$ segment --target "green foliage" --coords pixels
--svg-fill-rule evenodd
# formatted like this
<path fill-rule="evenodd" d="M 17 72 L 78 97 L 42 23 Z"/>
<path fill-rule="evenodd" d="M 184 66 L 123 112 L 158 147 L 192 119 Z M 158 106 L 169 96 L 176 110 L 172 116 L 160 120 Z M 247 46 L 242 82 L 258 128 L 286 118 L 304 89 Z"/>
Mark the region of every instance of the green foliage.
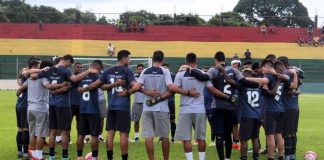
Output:
<path fill-rule="evenodd" d="M 244 19 L 239 13 L 233 12 L 223 12 L 219 15 L 220 14 L 217 14 L 211 18 L 208 22 L 208 24 L 218 26 L 251 26 L 251 24 Z"/>
<path fill-rule="evenodd" d="M 175 24 L 180 25 L 188 25 L 192 26 L 199 25 L 204 25 L 206 24 L 205 20 L 204 20 L 201 18 L 196 14 L 188 13 L 190 14 L 184 14 L 176 15 L 175 18 Z"/>
<path fill-rule="evenodd" d="M 148 12 L 144 10 L 139 10 L 141 11 L 134 11 L 136 12 L 131 11 L 125 12 L 120 15 L 120 21 L 124 23 L 135 22 L 144 22 L 146 24 L 155 24 L 153 23 L 157 20 L 157 16 L 153 13 Z"/>
<path fill-rule="evenodd" d="M 312 20 L 308 16 L 308 12 L 306 7 L 301 3 L 297 0 L 240 0 L 235 7 L 233 11 L 240 13 L 246 16 L 247 20 L 252 23 L 258 25 L 265 23 L 269 25 L 272 24 L 277 26 L 281 26 L 285 27 L 292 26 L 306 27 L 310 24 L 313 24 Z"/>
<path fill-rule="evenodd" d="M 105 16 L 103 16 L 98 19 L 98 24 L 108 24 L 108 22 Z"/>

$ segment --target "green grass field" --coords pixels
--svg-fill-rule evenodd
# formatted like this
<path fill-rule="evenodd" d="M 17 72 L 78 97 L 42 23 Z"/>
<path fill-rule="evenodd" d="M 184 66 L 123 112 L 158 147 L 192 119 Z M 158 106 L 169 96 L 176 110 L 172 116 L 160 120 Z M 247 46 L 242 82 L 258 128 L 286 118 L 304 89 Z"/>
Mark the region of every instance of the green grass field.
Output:
<path fill-rule="evenodd" d="M 324 112 L 323 103 L 324 95 L 309 94 L 301 95 L 300 102 L 300 119 L 298 137 L 297 156 L 297 160 L 303 159 L 303 154 L 309 150 L 315 151 L 318 155 L 318 159 L 324 158 L 323 153 L 324 155 L 324 125 L 323 116 Z M 0 121 L 0 159 L 7 160 L 16 159 L 16 145 L 15 140 L 16 132 L 15 103 L 16 99 L 14 91 L 0 91 L 0 114 L 1 112 Z M 139 143 L 130 143 L 129 148 L 129 159 L 134 160 L 143 160 L 147 159 L 146 153 L 143 141 Z M 184 152 L 181 143 L 177 143 L 175 144 L 171 144 L 170 155 L 170 160 L 180 160 L 185 159 Z M 76 137 L 76 131 L 73 126 L 72 135 L 73 143 L 69 149 L 71 159 L 76 159 L 76 147 L 75 143 Z M 206 160 L 218 159 L 216 154 L 215 147 L 207 147 L 206 156 Z M 162 159 L 161 147 L 159 143 L 155 143 L 155 154 L 156 159 Z M 115 141 L 114 158 L 116 159 L 120 159 L 118 137 Z M 101 142 L 99 153 L 101 158 L 106 159 L 105 144 Z M 239 151 L 233 150 L 232 160 L 239 160 Z M 89 143 L 85 145 L 84 153 L 90 152 L 90 148 Z M 210 131 L 208 126 L 207 137 L 207 144 L 209 143 Z M 264 140 L 263 131 L 261 131 L 262 146 L 264 146 Z M 195 159 L 197 159 L 197 149 L 195 145 L 194 150 Z M 56 150 L 58 152 L 57 157 L 59 157 L 61 149 L 60 149 L 59 145 Z M 133 139 L 133 131 L 129 134 Z M 265 160 L 266 156 L 261 156 L 261 159 Z M 178 96 L 176 101 L 178 102 Z"/>

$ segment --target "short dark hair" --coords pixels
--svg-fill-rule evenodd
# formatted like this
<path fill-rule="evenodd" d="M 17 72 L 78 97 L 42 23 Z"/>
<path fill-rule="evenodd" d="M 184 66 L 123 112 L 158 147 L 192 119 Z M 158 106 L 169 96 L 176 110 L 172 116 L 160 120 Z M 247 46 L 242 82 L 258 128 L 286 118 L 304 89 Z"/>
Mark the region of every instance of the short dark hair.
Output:
<path fill-rule="evenodd" d="M 196 63 L 197 62 L 197 58 L 196 54 L 191 52 L 192 53 L 188 53 L 186 56 L 186 63 Z"/>
<path fill-rule="evenodd" d="M 274 64 L 275 69 L 276 68 L 281 66 L 284 67 L 285 67 L 284 63 L 280 62 L 281 61 L 276 61 Z"/>
<path fill-rule="evenodd" d="M 143 67 L 144 69 L 144 65 L 140 63 L 141 64 L 137 64 L 136 68 Z"/>
<path fill-rule="evenodd" d="M 74 59 L 73 56 L 68 54 L 69 55 L 64 55 L 62 58 L 62 60 L 66 61 L 70 61 L 71 65 L 72 64 L 74 63 Z"/>
<path fill-rule="evenodd" d="M 208 66 L 204 67 L 201 69 L 205 69 L 209 70 L 210 68 L 211 67 L 206 67 Z"/>
<path fill-rule="evenodd" d="M 31 60 L 33 61 L 29 62 L 29 69 L 34 68 L 32 67 L 37 67 L 40 63 L 40 62 L 36 60 Z"/>
<path fill-rule="evenodd" d="M 252 77 L 253 75 L 253 71 L 249 69 L 244 69 L 242 73 L 244 76 L 245 77 Z"/>
<path fill-rule="evenodd" d="M 117 60 L 119 61 L 123 59 L 124 58 L 130 57 L 128 56 L 132 54 L 127 50 L 120 50 L 117 55 Z"/>
<path fill-rule="evenodd" d="M 254 62 L 252 65 L 252 70 L 260 69 L 260 63 L 258 62 Z"/>
<path fill-rule="evenodd" d="M 153 62 L 163 62 L 164 58 L 164 53 L 160 50 L 158 50 L 153 53 L 153 59 L 152 57 Z"/>
<path fill-rule="evenodd" d="M 225 55 L 222 51 L 219 51 L 215 54 L 214 58 L 218 61 L 223 61 L 224 63 L 226 58 Z"/>
<path fill-rule="evenodd" d="M 162 66 L 165 66 L 169 68 L 169 64 L 165 63 L 163 63 Z"/>
<path fill-rule="evenodd" d="M 270 60 L 266 59 L 262 61 L 260 66 L 263 67 L 266 65 L 268 65 L 268 66 L 273 68 L 274 66 L 273 62 Z"/>
<path fill-rule="evenodd" d="M 101 68 L 103 68 L 103 64 L 101 60 L 94 60 L 91 65 L 93 66 L 97 65 Z"/>
<path fill-rule="evenodd" d="M 40 59 L 39 58 L 35 56 L 31 56 L 30 58 L 29 56 L 28 63 L 29 66 L 30 62 L 35 61 L 40 61 Z"/>
<path fill-rule="evenodd" d="M 282 62 L 286 67 L 287 69 L 289 66 L 289 61 L 288 57 L 284 56 L 280 56 L 279 58 L 278 56 L 278 61 Z"/>
<path fill-rule="evenodd" d="M 53 67 L 54 66 L 53 62 L 52 62 L 48 60 L 43 60 L 40 64 L 40 69 L 42 69 L 46 67 Z"/>
<path fill-rule="evenodd" d="M 276 56 L 273 54 L 269 54 L 264 58 L 267 60 L 275 61 L 276 60 Z"/>
<path fill-rule="evenodd" d="M 73 64 L 76 66 L 77 65 L 82 65 L 82 63 L 78 62 L 77 62 Z"/>
<path fill-rule="evenodd" d="M 62 58 L 63 57 L 56 57 L 53 61 L 53 62 L 55 65 L 59 63 Z"/>

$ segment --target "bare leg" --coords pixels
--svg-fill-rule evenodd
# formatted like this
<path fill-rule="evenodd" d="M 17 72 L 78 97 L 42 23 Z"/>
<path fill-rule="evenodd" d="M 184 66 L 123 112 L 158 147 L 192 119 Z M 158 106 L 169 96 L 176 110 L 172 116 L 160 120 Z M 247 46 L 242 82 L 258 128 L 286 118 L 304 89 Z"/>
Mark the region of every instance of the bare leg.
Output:
<path fill-rule="evenodd" d="M 153 139 L 155 138 L 151 137 L 149 138 L 145 138 L 145 144 L 148 157 L 149 160 L 154 160 L 154 150 Z"/>
<path fill-rule="evenodd" d="M 42 150 L 43 148 L 44 142 L 44 138 L 40 136 L 38 136 L 36 140 L 36 149 L 38 150 Z"/>
<path fill-rule="evenodd" d="M 206 150 L 206 144 L 205 140 L 197 140 L 198 142 L 198 152 L 205 152 Z"/>
<path fill-rule="evenodd" d="M 36 138 L 38 137 L 34 136 L 30 136 L 29 143 L 30 149 L 32 150 L 36 150 Z"/>
<path fill-rule="evenodd" d="M 240 148 L 241 157 L 246 157 L 247 155 L 248 145 L 247 141 L 241 141 L 241 150 Z"/>
<path fill-rule="evenodd" d="M 96 136 L 91 136 L 91 149 L 94 150 L 98 150 L 98 145 L 99 147 L 98 141 L 98 137 Z M 85 138 L 83 138 L 82 143 L 84 139 Z"/>
<path fill-rule="evenodd" d="M 274 135 L 267 135 L 266 137 L 267 141 L 268 153 L 268 158 L 274 158 L 275 144 L 275 140 Z"/>
<path fill-rule="evenodd" d="M 192 146 L 191 141 L 183 141 L 183 144 L 185 153 L 193 152 L 192 151 Z"/>
<path fill-rule="evenodd" d="M 108 131 L 107 140 L 107 150 L 113 150 L 114 140 L 115 131 L 114 130 L 110 130 Z"/>
<path fill-rule="evenodd" d="M 135 133 L 138 133 L 139 131 L 139 122 L 135 122 L 134 125 L 134 129 Z"/>
<path fill-rule="evenodd" d="M 162 138 L 162 149 L 164 160 L 168 160 L 169 159 L 170 145 L 169 138 Z"/>
<path fill-rule="evenodd" d="M 281 157 L 284 155 L 284 140 L 282 136 L 282 134 L 276 134 L 275 136 L 277 144 L 278 150 L 278 156 Z"/>
<path fill-rule="evenodd" d="M 124 154 L 128 154 L 128 138 L 129 134 L 124 132 L 120 132 L 120 146 L 121 152 L 124 156 Z"/>
<path fill-rule="evenodd" d="M 55 146 L 55 144 L 56 132 L 57 134 L 56 130 L 52 129 L 50 130 L 49 141 L 49 146 L 50 148 L 54 148 Z"/>
<path fill-rule="evenodd" d="M 79 135 L 77 139 L 77 150 L 83 150 L 84 146 L 84 142 L 85 136 L 83 135 Z"/>
<path fill-rule="evenodd" d="M 62 143 L 61 141 L 62 147 L 62 149 L 68 149 L 69 145 L 69 135 L 70 131 L 68 130 L 63 130 L 61 131 L 62 139 Z"/>

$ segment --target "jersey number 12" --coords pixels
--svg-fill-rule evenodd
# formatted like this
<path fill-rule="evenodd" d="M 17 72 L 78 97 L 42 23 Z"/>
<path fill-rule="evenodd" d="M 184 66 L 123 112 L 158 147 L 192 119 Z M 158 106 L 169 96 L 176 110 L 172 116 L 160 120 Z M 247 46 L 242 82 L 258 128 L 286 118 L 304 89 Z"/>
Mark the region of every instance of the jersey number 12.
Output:
<path fill-rule="evenodd" d="M 257 91 L 247 91 L 248 103 L 253 107 L 259 107 L 259 92 Z"/>

